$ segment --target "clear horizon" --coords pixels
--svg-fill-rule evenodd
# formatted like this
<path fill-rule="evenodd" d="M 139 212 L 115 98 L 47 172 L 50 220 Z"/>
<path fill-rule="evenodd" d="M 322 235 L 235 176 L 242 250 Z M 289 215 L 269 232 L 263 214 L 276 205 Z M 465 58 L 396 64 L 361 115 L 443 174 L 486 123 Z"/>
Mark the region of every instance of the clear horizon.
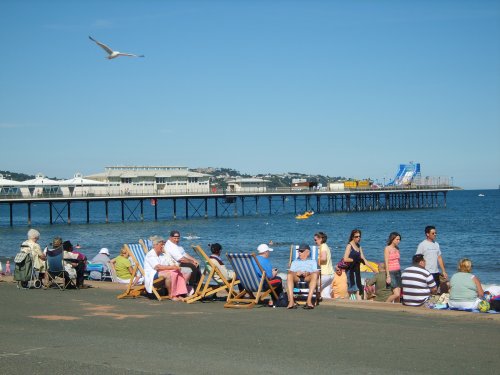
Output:
<path fill-rule="evenodd" d="M 448 177 L 465 190 L 496 189 L 500 186 L 500 2 L 492 1 L 439 0 L 418 2 L 382 1 L 197 1 L 142 2 L 130 1 L 19 1 L 0 2 L 2 51 L 0 131 L 3 139 L 0 155 L 0 170 L 69 178 L 78 172 L 87 175 L 104 171 L 105 165 L 181 165 L 189 168 L 210 167 L 232 168 L 246 174 L 295 172 L 377 180 L 392 179 L 400 163 L 421 162 L 422 176 Z M 145 54 L 145 58 L 119 57 L 112 60 L 88 36 L 124 53 Z"/>

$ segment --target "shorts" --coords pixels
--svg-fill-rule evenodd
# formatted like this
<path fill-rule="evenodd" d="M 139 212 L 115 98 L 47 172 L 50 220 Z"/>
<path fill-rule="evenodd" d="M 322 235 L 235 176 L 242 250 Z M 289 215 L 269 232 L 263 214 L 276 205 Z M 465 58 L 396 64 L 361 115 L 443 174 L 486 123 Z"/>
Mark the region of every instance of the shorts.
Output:
<path fill-rule="evenodd" d="M 391 287 L 392 289 L 397 288 L 401 288 L 402 286 L 401 271 L 399 270 L 395 271 L 391 271 L 389 272 L 391 279 Z"/>

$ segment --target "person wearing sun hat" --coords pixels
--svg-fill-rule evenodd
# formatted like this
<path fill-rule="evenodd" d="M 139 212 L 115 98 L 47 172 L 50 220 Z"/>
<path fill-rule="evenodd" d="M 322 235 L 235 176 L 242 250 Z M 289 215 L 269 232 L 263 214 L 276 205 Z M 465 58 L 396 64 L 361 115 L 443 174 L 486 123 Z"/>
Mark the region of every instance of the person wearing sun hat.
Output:
<path fill-rule="evenodd" d="M 110 253 L 108 249 L 106 248 L 101 248 L 98 254 L 91 260 L 91 264 L 102 264 L 103 266 L 103 273 L 105 273 L 109 272 L 108 263 L 111 261 L 110 257 Z M 101 280 L 102 275 L 101 272 L 97 271 L 94 271 L 90 272 L 90 278 L 94 280 Z"/>
<path fill-rule="evenodd" d="M 260 244 L 257 248 L 258 255 L 257 259 L 259 263 L 262 267 L 270 283 L 275 289 L 278 296 L 283 292 L 282 280 L 281 277 L 277 276 L 278 270 L 277 268 L 273 268 L 271 262 L 269 258 L 270 254 L 273 250 L 266 244 Z M 262 274 L 259 267 L 256 266 L 255 269 L 258 276 L 261 278 Z M 275 297 L 272 295 L 273 299 Z"/>

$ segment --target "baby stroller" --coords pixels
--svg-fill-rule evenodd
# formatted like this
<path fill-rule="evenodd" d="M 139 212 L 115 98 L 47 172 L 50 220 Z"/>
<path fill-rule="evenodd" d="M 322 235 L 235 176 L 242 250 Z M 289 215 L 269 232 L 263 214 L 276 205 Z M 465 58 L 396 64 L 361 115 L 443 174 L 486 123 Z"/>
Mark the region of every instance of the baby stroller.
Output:
<path fill-rule="evenodd" d="M 17 281 L 17 287 L 21 289 L 28 289 L 33 288 L 38 289 L 42 287 L 42 283 L 39 279 L 39 274 L 38 270 L 34 268 L 34 262 L 31 253 L 27 251 L 29 251 L 29 246 L 23 245 L 20 252 L 16 256 L 14 260 L 15 264 L 14 276 L 14 280 Z"/>

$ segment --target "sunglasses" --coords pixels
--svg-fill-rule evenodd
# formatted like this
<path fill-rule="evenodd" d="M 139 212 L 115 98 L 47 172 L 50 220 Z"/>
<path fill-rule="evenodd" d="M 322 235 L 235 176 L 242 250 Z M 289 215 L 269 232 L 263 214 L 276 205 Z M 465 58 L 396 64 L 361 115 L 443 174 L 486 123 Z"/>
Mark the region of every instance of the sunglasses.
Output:
<path fill-rule="evenodd" d="M 309 249 L 299 249 L 298 252 L 301 253 L 302 253 L 308 250 Z"/>

